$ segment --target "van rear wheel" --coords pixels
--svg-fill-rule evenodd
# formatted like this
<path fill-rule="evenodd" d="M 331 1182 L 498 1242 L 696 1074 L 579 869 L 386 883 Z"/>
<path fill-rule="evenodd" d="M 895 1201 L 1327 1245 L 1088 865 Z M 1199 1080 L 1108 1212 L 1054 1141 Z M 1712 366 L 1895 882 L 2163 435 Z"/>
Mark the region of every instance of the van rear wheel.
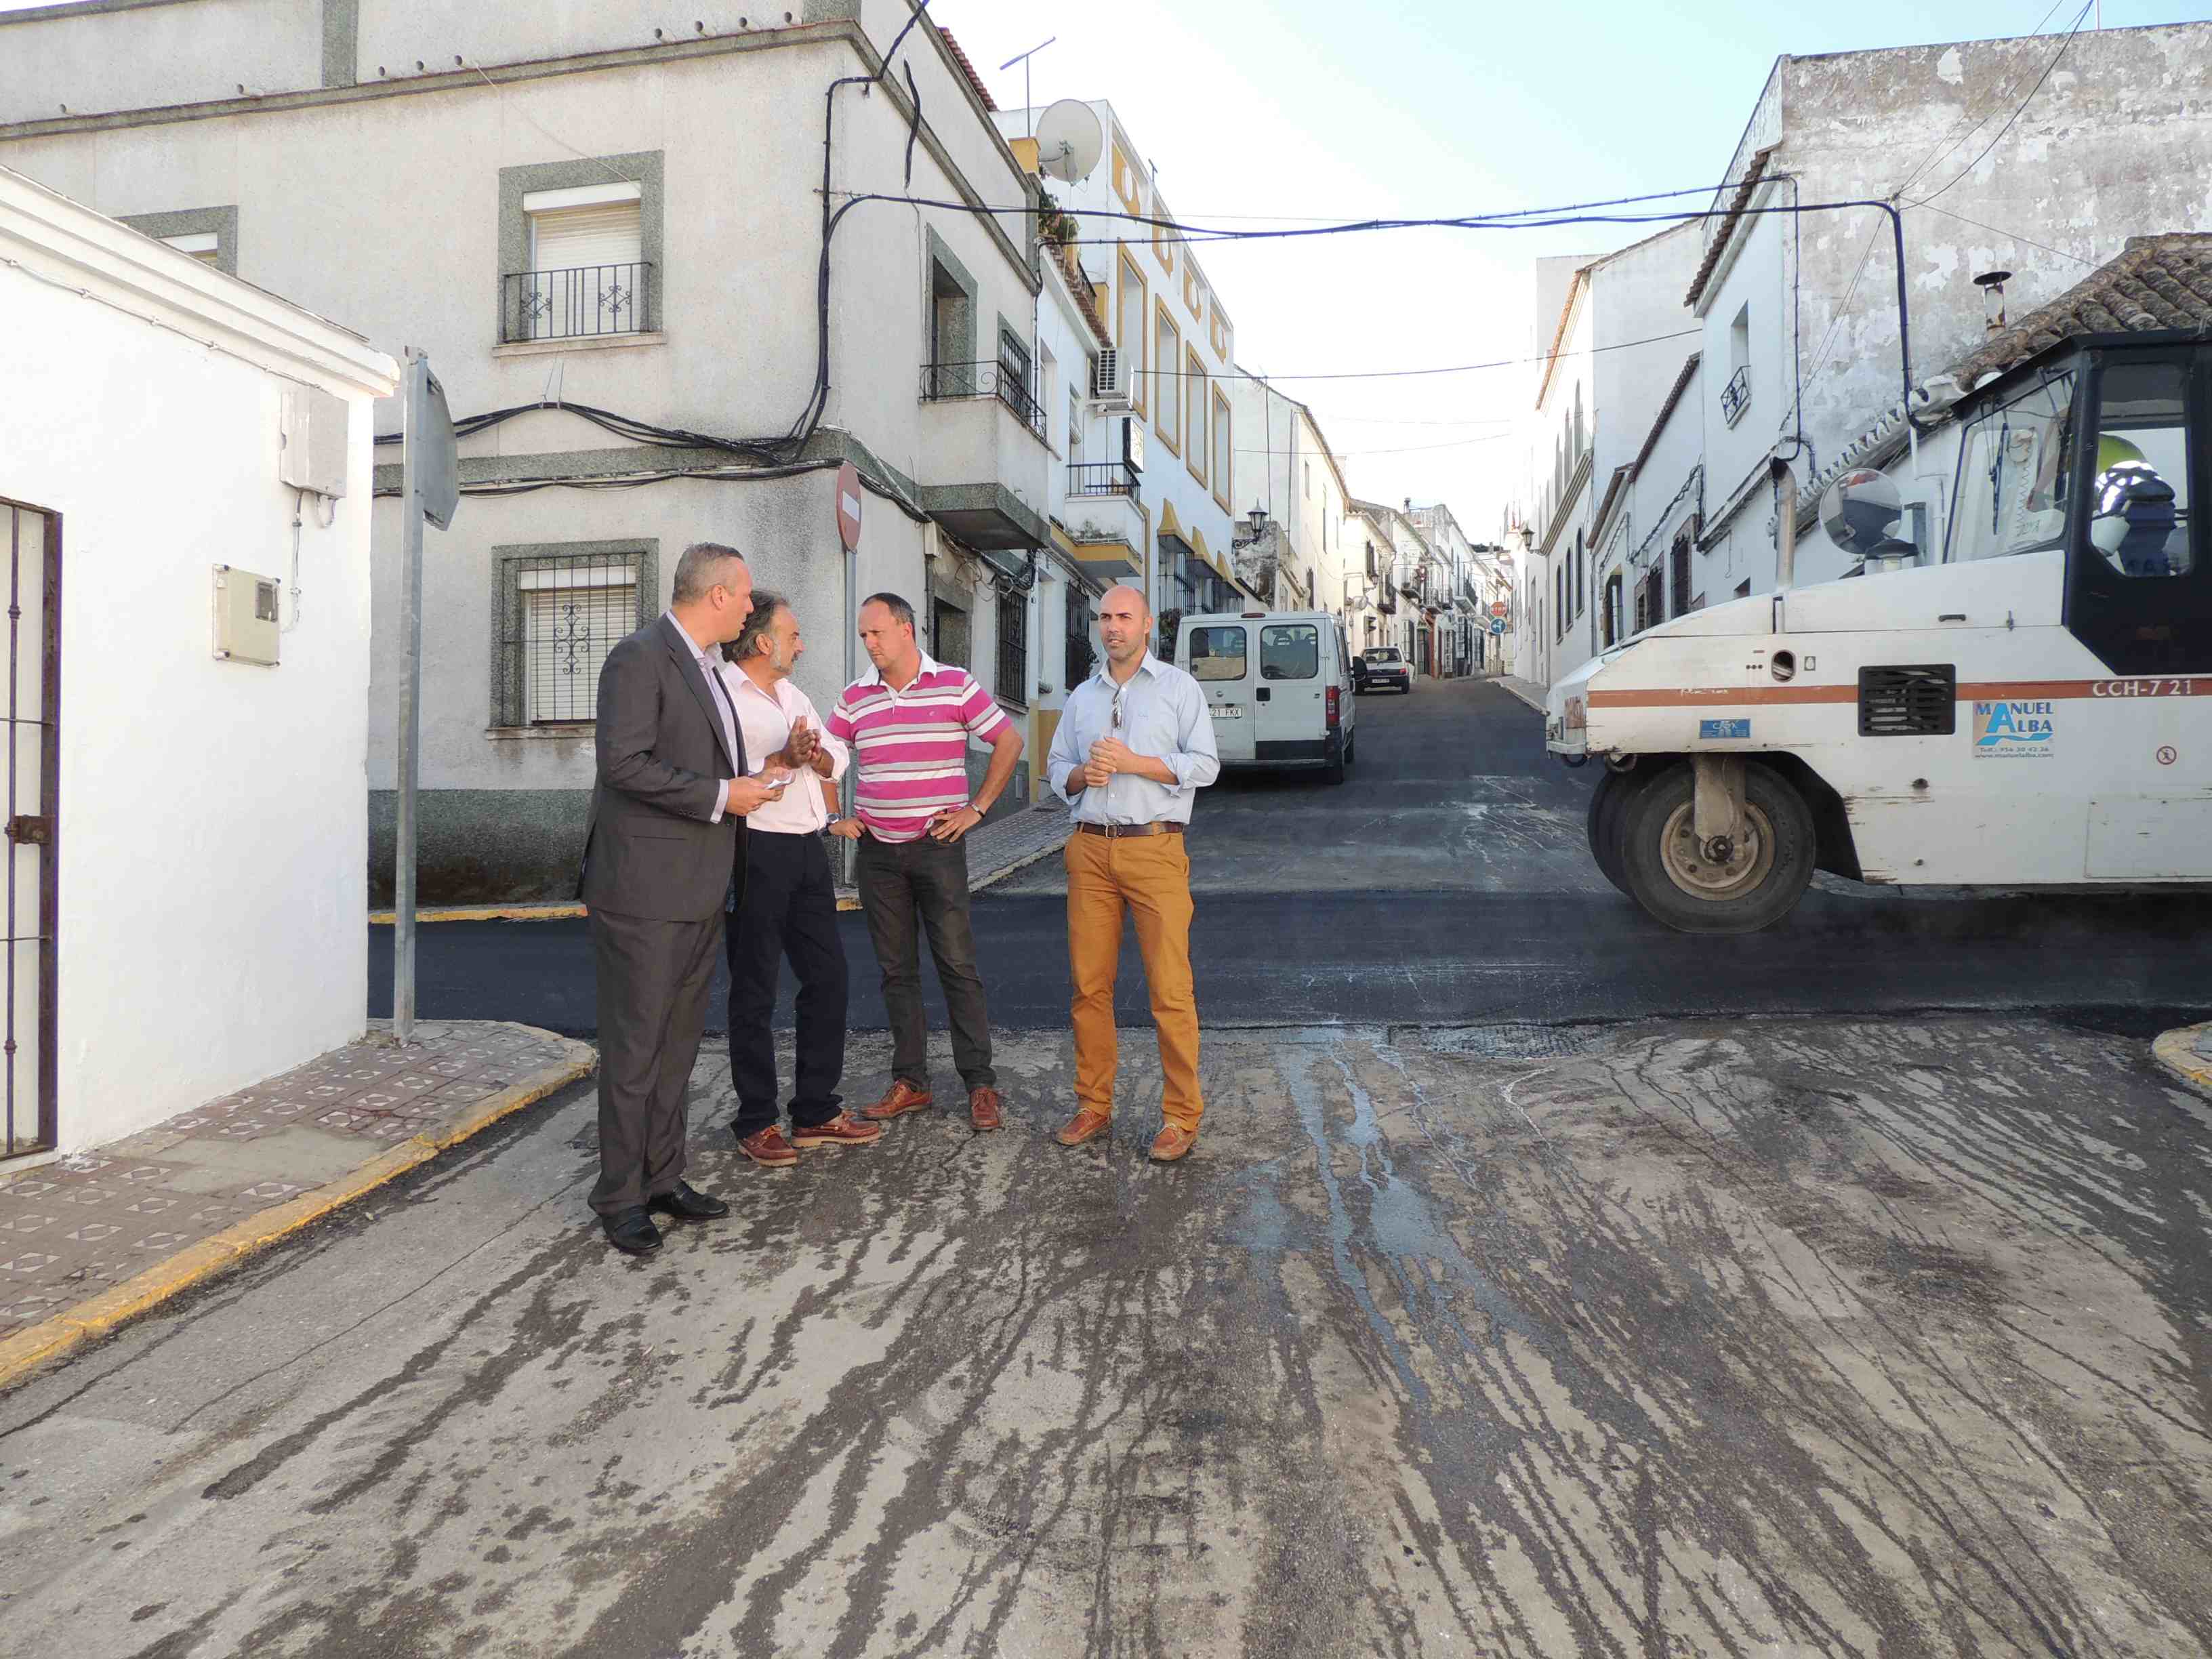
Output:
<path fill-rule="evenodd" d="M 1330 733 L 1328 740 L 1328 758 L 1322 775 L 1323 782 L 1329 785 L 1340 785 L 1345 782 L 1346 764 L 1351 757 L 1340 730 Z"/>
<path fill-rule="evenodd" d="M 1693 830 L 1693 770 L 1688 763 L 1678 763 L 1624 793 L 1619 813 L 1618 842 L 1626 890 L 1651 916 L 1677 931 L 1696 933 L 1745 933 L 1779 922 L 1800 900 L 1815 867 L 1816 838 L 1811 811 L 1798 792 L 1778 774 L 1754 761 L 1744 767 L 1746 832 L 1739 843 L 1719 850 L 1699 842 Z"/>

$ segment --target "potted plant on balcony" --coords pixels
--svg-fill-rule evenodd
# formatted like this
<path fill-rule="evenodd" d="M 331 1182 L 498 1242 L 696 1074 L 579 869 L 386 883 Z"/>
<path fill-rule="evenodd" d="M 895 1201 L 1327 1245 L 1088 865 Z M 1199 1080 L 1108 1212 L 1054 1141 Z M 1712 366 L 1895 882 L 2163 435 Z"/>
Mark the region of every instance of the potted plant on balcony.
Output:
<path fill-rule="evenodd" d="M 1041 240 L 1052 246 L 1057 250 L 1063 250 L 1079 236 L 1079 227 L 1075 216 L 1065 210 L 1049 191 L 1041 191 L 1042 204 L 1037 213 L 1037 233 Z"/>

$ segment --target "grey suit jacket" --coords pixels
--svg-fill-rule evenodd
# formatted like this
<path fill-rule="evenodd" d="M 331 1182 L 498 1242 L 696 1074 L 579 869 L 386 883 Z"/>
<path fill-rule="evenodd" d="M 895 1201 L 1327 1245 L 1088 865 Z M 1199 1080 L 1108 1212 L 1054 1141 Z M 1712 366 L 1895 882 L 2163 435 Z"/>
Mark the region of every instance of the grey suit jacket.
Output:
<path fill-rule="evenodd" d="M 680 630 L 665 616 L 617 643 L 606 659 L 599 678 L 596 720 L 597 776 L 578 894 L 588 907 L 614 914 L 660 921 L 706 921 L 720 910 L 744 872 L 744 819 L 726 812 L 719 823 L 709 818 L 728 779 L 746 774 L 744 754 L 728 754 L 716 699 Z"/>

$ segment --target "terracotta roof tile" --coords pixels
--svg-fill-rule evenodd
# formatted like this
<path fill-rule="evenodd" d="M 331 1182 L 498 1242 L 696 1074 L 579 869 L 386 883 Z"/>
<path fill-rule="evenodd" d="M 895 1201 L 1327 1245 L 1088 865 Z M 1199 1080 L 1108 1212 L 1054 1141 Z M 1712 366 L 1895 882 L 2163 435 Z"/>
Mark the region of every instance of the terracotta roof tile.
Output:
<path fill-rule="evenodd" d="M 1730 200 L 1717 234 L 1709 244 L 1685 299 L 1685 307 L 1694 309 L 1729 244 L 1756 188 L 1763 179 L 1774 149 L 1771 147 L 1756 151 L 1746 174 Z"/>
<path fill-rule="evenodd" d="M 950 30 L 940 27 L 939 32 L 951 54 L 957 64 L 987 112 L 997 112 L 998 107 L 971 62 Z"/>
<path fill-rule="evenodd" d="M 1950 372 L 1961 386 L 1971 389 L 1977 382 L 2064 339 L 2087 333 L 2212 329 L 2212 233 L 2170 233 L 2129 238 L 2121 253 L 2069 289 L 2027 315 L 1960 361 Z"/>

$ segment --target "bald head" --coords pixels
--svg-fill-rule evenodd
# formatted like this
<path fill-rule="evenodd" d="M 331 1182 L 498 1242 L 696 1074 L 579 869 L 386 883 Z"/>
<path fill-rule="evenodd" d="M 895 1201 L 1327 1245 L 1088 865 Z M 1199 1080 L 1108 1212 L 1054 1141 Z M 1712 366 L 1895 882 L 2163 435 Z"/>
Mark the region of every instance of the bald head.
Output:
<path fill-rule="evenodd" d="M 1140 661 L 1149 640 L 1154 620 L 1142 592 L 1126 583 L 1109 588 L 1099 601 L 1099 624 L 1101 641 L 1110 665 L 1123 678 Z"/>

